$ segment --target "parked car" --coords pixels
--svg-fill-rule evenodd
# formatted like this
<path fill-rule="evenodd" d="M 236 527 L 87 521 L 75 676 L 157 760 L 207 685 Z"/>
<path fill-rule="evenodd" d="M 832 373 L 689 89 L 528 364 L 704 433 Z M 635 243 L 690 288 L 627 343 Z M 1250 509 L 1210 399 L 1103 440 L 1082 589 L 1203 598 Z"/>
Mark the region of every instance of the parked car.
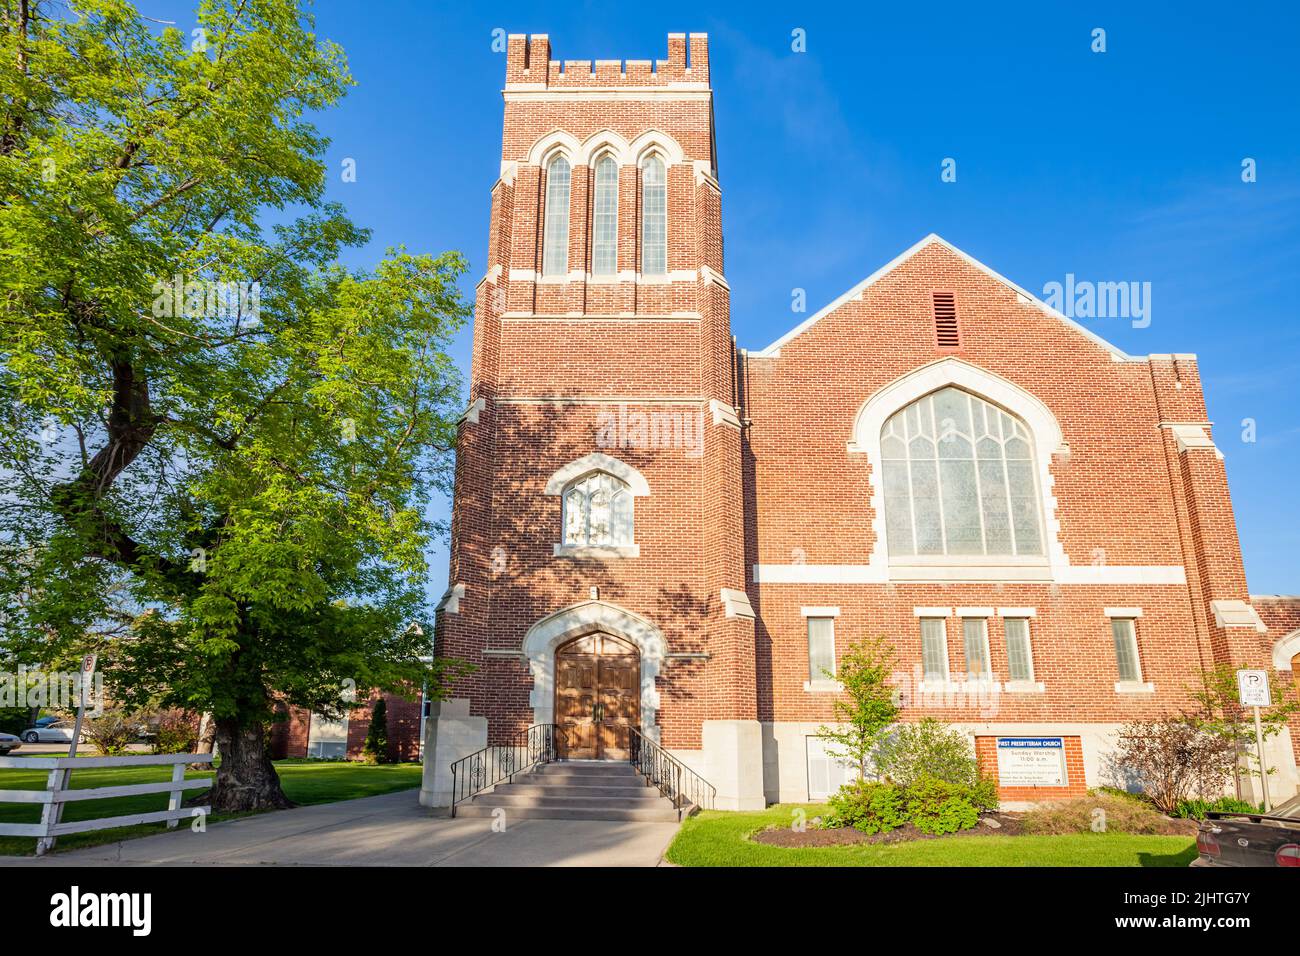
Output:
<path fill-rule="evenodd" d="M 1197 838 L 1198 858 L 1192 866 L 1245 867 L 1277 867 L 1300 868 L 1300 818 L 1285 816 L 1246 813 L 1210 812 L 1200 826 Z"/>
<path fill-rule="evenodd" d="M 33 726 L 37 728 L 43 728 L 64 718 L 54 716 L 47 715 L 39 718 L 33 722 Z"/>
<path fill-rule="evenodd" d="M 0 733 L 0 756 L 7 755 L 12 751 L 20 748 L 22 745 L 18 737 L 14 735 L 6 733 Z"/>
<path fill-rule="evenodd" d="M 38 723 L 22 732 L 21 738 L 24 742 L 33 743 L 71 743 L 75 726 L 75 721 L 58 719 L 42 726 Z"/>

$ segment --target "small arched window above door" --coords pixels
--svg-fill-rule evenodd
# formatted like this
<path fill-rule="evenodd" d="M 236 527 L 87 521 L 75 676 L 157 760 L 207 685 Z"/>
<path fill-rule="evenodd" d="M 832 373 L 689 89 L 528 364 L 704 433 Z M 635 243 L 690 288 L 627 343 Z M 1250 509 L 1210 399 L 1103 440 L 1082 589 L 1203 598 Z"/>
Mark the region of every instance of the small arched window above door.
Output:
<path fill-rule="evenodd" d="M 592 547 L 631 545 L 633 536 L 633 495 L 625 483 L 607 472 L 594 472 L 568 485 L 563 496 L 564 545 Z"/>

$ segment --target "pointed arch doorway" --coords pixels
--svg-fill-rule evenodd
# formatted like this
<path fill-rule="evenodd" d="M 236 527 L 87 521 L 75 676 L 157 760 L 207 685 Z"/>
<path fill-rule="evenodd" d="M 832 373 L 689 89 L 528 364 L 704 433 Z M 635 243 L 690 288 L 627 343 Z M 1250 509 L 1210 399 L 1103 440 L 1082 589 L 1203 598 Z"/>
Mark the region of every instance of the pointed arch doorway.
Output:
<path fill-rule="evenodd" d="M 627 758 L 629 751 L 629 728 L 640 728 L 641 664 L 639 650 L 631 643 L 603 632 L 594 632 L 571 640 L 557 648 L 555 659 L 555 720 L 562 732 L 561 754 L 570 759 L 618 760 Z"/>

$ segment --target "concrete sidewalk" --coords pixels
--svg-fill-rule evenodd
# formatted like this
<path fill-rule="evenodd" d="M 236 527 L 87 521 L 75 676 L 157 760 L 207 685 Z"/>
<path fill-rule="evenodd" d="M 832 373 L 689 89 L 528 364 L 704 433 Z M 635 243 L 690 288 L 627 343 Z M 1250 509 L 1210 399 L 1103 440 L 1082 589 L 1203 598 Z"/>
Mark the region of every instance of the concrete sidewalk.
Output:
<path fill-rule="evenodd" d="M 672 823 L 631 823 L 594 821 L 508 820 L 504 832 L 493 832 L 491 819 L 448 818 L 445 810 L 431 811 L 418 805 L 416 789 L 385 795 L 271 813 L 210 825 L 204 833 L 192 833 L 183 822 L 178 830 L 101 846 L 55 853 L 42 858 L 0 857 L 0 866 L 301 865 L 458 866 L 657 866 L 679 825 Z"/>

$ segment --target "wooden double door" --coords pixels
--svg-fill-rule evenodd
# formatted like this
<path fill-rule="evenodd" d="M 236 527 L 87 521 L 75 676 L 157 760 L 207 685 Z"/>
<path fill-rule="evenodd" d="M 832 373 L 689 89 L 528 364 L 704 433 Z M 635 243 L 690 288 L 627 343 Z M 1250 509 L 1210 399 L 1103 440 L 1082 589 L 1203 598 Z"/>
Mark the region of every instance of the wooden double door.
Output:
<path fill-rule="evenodd" d="M 594 633 L 574 640 L 560 647 L 556 655 L 556 721 L 562 733 L 559 745 L 561 755 L 573 759 L 627 759 L 631 729 L 640 727 L 640 663 L 637 649 L 626 642 L 604 633 Z"/>

